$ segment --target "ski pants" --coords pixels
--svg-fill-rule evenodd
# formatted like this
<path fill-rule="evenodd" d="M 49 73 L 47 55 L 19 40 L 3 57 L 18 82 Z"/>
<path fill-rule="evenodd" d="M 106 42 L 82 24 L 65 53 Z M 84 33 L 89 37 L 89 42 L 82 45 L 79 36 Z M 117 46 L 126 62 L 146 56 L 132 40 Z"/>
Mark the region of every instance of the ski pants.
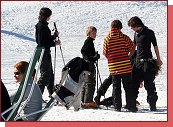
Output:
<path fill-rule="evenodd" d="M 41 75 L 39 79 L 37 84 L 38 84 L 42 93 L 43 94 L 45 86 L 46 86 L 49 93 L 49 95 L 53 95 L 52 94 L 54 90 L 54 76 L 52 66 L 51 54 L 50 50 L 45 50 L 42 60 L 40 68 L 40 71 Z"/>
<path fill-rule="evenodd" d="M 134 92 L 135 88 L 134 90 L 134 84 L 132 82 L 131 77 L 131 73 L 125 73 L 127 74 L 112 75 L 113 91 L 112 95 L 113 99 L 113 104 L 116 110 L 117 109 L 121 109 L 122 105 L 122 101 L 121 94 L 122 93 L 121 88 L 121 82 L 122 80 L 123 87 L 125 91 L 126 103 L 128 106 L 129 107 L 133 108 L 136 107 L 136 100 Z"/>
<path fill-rule="evenodd" d="M 98 90 L 98 93 L 96 94 L 104 96 L 107 90 L 112 83 L 112 75 L 109 75 L 109 77 L 105 79 L 101 85 Z"/>
<path fill-rule="evenodd" d="M 135 85 L 136 89 L 135 93 L 136 95 L 136 99 L 137 97 L 139 92 L 138 91 L 140 82 L 143 81 L 144 81 L 144 88 L 146 89 L 147 93 L 147 102 L 151 105 L 155 105 L 158 98 L 156 90 L 155 84 L 154 82 L 156 73 L 155 68 L 155 66 L 152 61 L 141 61 L 143 62 L 137 61 L 135 64 L 134 68 L 133 66 L 132 77 L 133 82 Z"/>
<path fill-rule="evenodd" d="M 82 92 L 82 98 L 81 96 L 82 102 L 86 103 L 93 102 L 94 93 L 95 91 L 96 81 L 95 77 L 96 79 L 96 73 L 95 69 L 94 62 L 90 62 L 89 65 L 89 73 L 84 76 L 84 83 L 85 81 L 84 86 Z"/>

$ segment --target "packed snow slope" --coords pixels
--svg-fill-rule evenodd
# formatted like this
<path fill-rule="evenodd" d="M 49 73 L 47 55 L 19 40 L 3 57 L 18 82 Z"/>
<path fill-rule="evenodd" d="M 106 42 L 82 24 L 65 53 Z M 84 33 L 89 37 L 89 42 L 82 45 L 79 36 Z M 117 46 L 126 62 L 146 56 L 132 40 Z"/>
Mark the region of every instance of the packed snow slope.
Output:
<path fill-rule="evenodd" d="M 149 112 L 149 106 L 146 100 L 147 95 L 144 88 L 140 89 L 138 100 L 141 104 L 137 113 L 125 112 L 127 111 L 117 112 L 112 109 L 100 109 L 96 110 L 92 109 L 83 109 L 77 112 L 73 112 L 73 107 L 68 110 L 61 106 L 53 106 L 42 119 L 42 121 L 167 121 L 167 2 L 151 2 L 113 1 L 82 2 L 82 1 L 75 2 L 51 1 L 24 1 L 2 1 L 1 4 L 1 78 L 8 90 L 10 94 L 14 93 L 18 87 L 14 80 L 13 73 L 13 67 L 16 62 L 23 60 L 29 61 L 33 53 L 36 46 L 35 37 L 35 25 L 38 21 L 38 13 L 41 7 L 49 7 L 53 13 L 49 22 L 50 29 L 53 29 L 53 22 L 56 22 L 60 34 L 59 36 L 62 43 L 62 49 L 64 57 L 66 63 L 73 58 L 77 56 L 81 56 L 80 50 L 86 38 L 85 31 L 87 26 L 94 25 L 98 30 L 97 39 L 94 41 L 96 50 L 101 54 L 101 57 L 99 61 L 99 69 L 102 81 L 109 75 L 108 67 L 106 58 L 102 54 L 103 44 L 103 39 L 109 33 L 110 24 L 113 20 L 118 19 L 122 21 L 123 25 L 122 31 L 133 39 L 134 32 L 128 27 L 127 23 L 130 18 L 134 16 L 139 16 L 143 21 L 145 25 L 154 30 L 157 40 L 163 62 L 162 70 L 155 80 L 156 85 L 159 98 L 157 104 L 158 112 Z M 56 73 L 56 83 L 58 83 L 60 79 L 61 71 L 63 64 L 59 47 L 57 45 Z M 112 95 L 112 85 L 106 93 L 106 98 Z M 47 91 L 43 95 L 44 100 L 49 99 Z M 122 89 L 123 106 L 125 103 L 124 90 Z M 54 64 L 54 48 L 52 48 L 52 60 Z"/>

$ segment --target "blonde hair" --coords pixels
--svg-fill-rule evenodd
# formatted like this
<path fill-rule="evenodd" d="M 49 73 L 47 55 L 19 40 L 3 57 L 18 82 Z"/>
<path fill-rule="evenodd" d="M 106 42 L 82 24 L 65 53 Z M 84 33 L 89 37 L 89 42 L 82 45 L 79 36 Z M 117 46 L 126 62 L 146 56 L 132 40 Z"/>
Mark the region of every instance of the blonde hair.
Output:
<path fill-rule="evenodd" d="M 95 32 L 97 32 L 97 29 L 93 26 L 89 26 L 88 28 L 87 26 L 86 35 L 89 36 L 90 34 L 90 33 L 94 31 Z"/>

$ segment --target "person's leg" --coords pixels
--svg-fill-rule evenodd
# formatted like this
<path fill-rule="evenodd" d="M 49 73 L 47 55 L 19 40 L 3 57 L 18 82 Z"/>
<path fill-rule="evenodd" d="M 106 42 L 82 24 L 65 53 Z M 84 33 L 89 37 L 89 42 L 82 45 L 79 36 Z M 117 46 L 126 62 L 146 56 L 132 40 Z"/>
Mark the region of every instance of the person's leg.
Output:
<path fill-rule="evenodd" d="M 74 111 L 79 111 L 81 107 L 81 92 L 79 92 L 79 93 L 76 97 L 74 103 L 73 102 Z"/>
<path fill-rule="evenodd" d="M 105 79 L 101 85 L 98 90 L 97 95 L 94 99 L 97 104 L 101 103 L 100 102 L 101 95 L 102 96 L 104 96 L 107 90 L 112 83 L 112 77 L 110 74 L 109 77 Z"/>
<path fill-rule="evenodd" d="M 95 68 L 94 63 L 90 63 L 89 66 L 90 72 L 87 76 L 88 81 L 86 81 L 85 91 L 84 98 L 84 103 L 86 103 L 93 102 L 93 98 L 95 90 L 96 83 L 95 78 Z"/>
<path fill-rule="evenodd" d="M 122 104 L 121 91 L 121 76 L 119 75 L 112 75 L 113 90 L 112 96 L 113 98 L 113 104 L 116 111 L 121 111 Z"/>
<path fill-rule="evenodd" d="M 86 88 L 86 84 L 85 82 L 81 92 L 81 102 L 84 103 L 85 93 L 85 88 L 86 90 L 85 86 Z M 86 79 L 86 76 L 85 77 Z"/>
<path fill-rule="evenodd" d="M 50 64 L 50 80 L 48 86 L 47 84 L 47 89 L 50 97 L 53 93 L 54 91 L 54 76 L 52 66 L 52 61 Z"/>
<path fill-rule="evenodd" d="M 156 111 L 157 110 L 156 105 L 157 100 L 158 98 L 155 85 L 154 81 L 155 79 L 155 70 L 149 67 L 148 67 L 146 72 L 144 76 L 144 86 L 147 91 L 147 102 L 148 102 L 150 106 L 150 110 L 152 111 Z"/>
<path fill-rule="evenodd" d="M 132 82 L 131 77 L 131 73 L 126 73 L 128 74 L 122 74 L 122 81 L 125 92 L 126 102 L 126 107 L 129 111 L 136 112 L 138 110 L 136 106 L 136 94 L 138 94 L 134 92 L 137 91 L 139 87 L 135 87 L 135 86 Z"/>
<path fill-rule="evenodd" d="M 37 83 L 39 86 L 42 93 L 43 94 L 45 86 L 46 86 L 50 83 L 51 73 L 51 67 L 50 69 L 51 62 L 51 58 L 50 51 L 45 51 L 45 53 L 44 53 L 40 68 L 40 72 L 41 74 L 39 79 Z"/>

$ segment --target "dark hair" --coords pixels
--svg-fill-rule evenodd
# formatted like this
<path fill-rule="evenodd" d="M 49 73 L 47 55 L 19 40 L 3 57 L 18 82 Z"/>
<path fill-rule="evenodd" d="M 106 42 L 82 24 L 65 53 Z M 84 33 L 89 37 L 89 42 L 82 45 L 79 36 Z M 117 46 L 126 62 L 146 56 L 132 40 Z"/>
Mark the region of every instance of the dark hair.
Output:
<path fill-rule="evenodd" d="M 52 11 L 48 8 L 45 7 L 41 8 L 39 14 L 39 18 L 37 18 L 41 21 L 45 20 L 52 15 Z"/>
<path fill-rule="evenodd" d="M 111 27 L 112 28 L 122 29 L 122 24 L 120 20 L 114 20 L 113 22 L 112 20 Z"/>
<path fill-rule="evenodd" d="M 139 17 L 135 16 L 131 18 L 128 22 L 128 26 L 133 27 L 144 27 L 144 25 L 142 21 Z"/>
<path fill-rule="evenodd" d="M 96 27 L 92 26 L 88 26 L 90 27 L 87 27 L 86 34 L 88 37 L 90 33 L 94 31 L 94 32 L 98 32 L 97 31 Z"/>

